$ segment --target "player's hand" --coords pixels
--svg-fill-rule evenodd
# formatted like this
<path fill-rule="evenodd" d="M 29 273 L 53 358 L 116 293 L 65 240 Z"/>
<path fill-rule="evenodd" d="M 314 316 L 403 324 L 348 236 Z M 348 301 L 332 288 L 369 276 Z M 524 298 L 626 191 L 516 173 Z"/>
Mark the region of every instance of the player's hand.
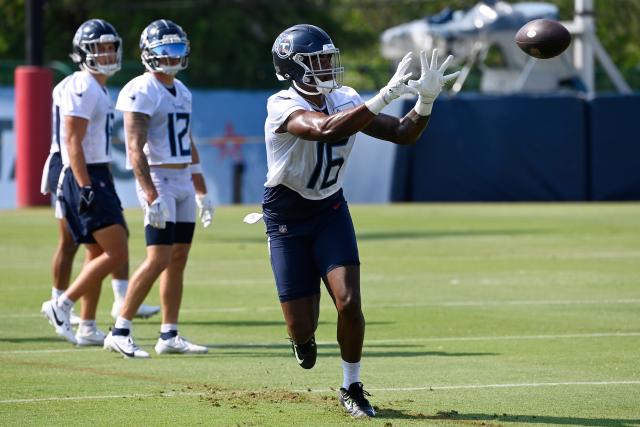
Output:
<path fill-rule="evenodd" d="M 150 204 L 148 204 L 145 210 L 145 219 L 148 224 L 155 228 L 162 229 L 166 228 L 166 222 L 169 217 L 169 211 L 167 206 L 161 196 L 159 196 Z"/>
<path fill-rule="evenodd" d="M 439 68 L 437 62 L 437 49 L 433 49 L 432 53 L 431 64 L 428 63 L 426 51 L 421 51 L 420 55 L 421 63 L 421 77 L 417 80 L 411 80 L 407 82 L 409 86 L 417 90 L 419 97 L 419 103 L 424 104 L 432 104 L 440 93 L 445 83 L 457 78 L 459 71 L 447 75 L 443 75 L 449 64 L 453 59 L 453 55 L 449 55 Z"/>
<path fill-rule="evenodd" d="M 196 195 L 196 203 L 199 209 L 199 217 L 204 227 L 207 228 L 212 222 L 215 208 L 213 202 L 206 193 L 202 195 Z"/>
<path fill-rule="evenodd" d="M 406 73 L 411 64 L 412 58 L 411 52 L 408 52 L 400 62 L 395 73 L 389 81 L 387 85 L 380 90 L 378 94 L 366 102 L 365 104 L 369 110 L 375 114 L 377 114 L 387 105 L 392 101 L 406 93 L 417 94 L 417 90 L 407 85 L 408 79 L 412 76 L 411 72 Z"/>
<path fill-rule="evenodd" d="M 95 194 L 93 190 L 91 185 L 85 186 L 80 189 L 80 200 L 78 212 L 82 214 L 86 213 L 92 210 L 93 206 L 93 202 L 95 198 Z"/>
<path fill-rule="evenodd" d="M 400 62 L 395 73 L 385 87 L 380 90 L 384 101 L 387 104 L 401 96 L 409 93 L 416 94 L 417 90 L 407 85 L 407 82 L 412 75 L 412 72 L 407 73 L 412 61 L 412 53 L 408 52 Z"/>

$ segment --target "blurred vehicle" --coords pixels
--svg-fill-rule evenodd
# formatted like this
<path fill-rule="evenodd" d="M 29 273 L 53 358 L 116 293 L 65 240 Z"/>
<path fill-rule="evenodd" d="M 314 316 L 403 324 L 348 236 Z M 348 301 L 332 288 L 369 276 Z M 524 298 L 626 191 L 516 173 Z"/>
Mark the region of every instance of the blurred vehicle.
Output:
<path fill-rule="evenodd" d="M 562 90 L 588 92 L 593 92 L 593 65 L 594 57 L 600 61 L 619 91 L 625 92 L 628 87 L 595 36 L 593 21 L 593 0 L 576 0 L 576 17 L 573 21 L 562 22 L 574 36 L 574 42 L 562 55 L 549 60 L 538 60 L 523 53 L 514 42 L 514 37 L 519 28 L 533 19 L 558 19 L 558 7 L 547 2 L 524 2 L 512 4 L 499 0 L 484 0 L 467 10 L 444 9 L 441 13 L 390 28 L 384 31 L 381 36 L 382 55 L 393 61 L 399 61 L 408 50 L 417 53 L 422 50 L 438 49 L 442 59 L 452 53 L 455 58 L 454 66 L 462 67 L 461 74 L 452 87 L 453 94 L 459 92 L 475 66 L 480 72 L 479 91 L 486 93 L 549 92 Z M 414 66 L 418 72 L 419 62 L 414 60 Z"/>

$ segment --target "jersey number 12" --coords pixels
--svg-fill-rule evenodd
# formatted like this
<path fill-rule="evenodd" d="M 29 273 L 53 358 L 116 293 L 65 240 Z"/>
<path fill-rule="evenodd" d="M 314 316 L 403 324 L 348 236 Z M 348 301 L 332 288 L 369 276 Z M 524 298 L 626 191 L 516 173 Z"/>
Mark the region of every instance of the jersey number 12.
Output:
<path fill-rule="evenodd" d="M 172 157 L 181 156 L 187 156 L 191 154 L 191 146 L 189 137 L 185 142 L 184 140 L 187 135 L 189 129 L 190 113 L 168 113 L 168 130 L 171 154 Z M 181 129 L 176 133 L 178 126 L 182 125 Z M 186 141 L 186 149 L 184 144 Z"/>

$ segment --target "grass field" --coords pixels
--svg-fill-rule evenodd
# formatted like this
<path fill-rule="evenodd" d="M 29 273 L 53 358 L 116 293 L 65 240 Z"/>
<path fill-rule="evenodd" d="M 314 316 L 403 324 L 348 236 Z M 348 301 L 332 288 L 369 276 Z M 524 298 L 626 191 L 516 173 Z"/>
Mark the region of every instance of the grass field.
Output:
<path fill-rule="evenodd" d="M 404 205 L 351 207 L 361 251 L 364 309 L 367 322 L 362 376 L 379 416 L 365 423 L 374 426 L 427 425 L 529 425 L 640 426 L 640 204 L 597 204 L 521 205 Z M 195 342 L 211 346 L 208 356 L 156 356 L 149 360 L 126 360 L 100 349 L 75 349 L 55 335 L 38 310 L 50 293 L 50 260 L 56 237 L 51 210 L 0 211 L 0 425 L 132 426 L 137 425 L 360 425 L 363 421 L 350 419 L 338 406 L 335 389 L 341 382 L 340 358 L 335 339 L 335 311 L 324 293 L 318 333 L 319 360 L 311 372 L 298 368 L 290 351 L 268 261 L 263 225 L 244 226 L 240 220 L 251 208 L 222 207 L 217 211 L 213 230 L 199 227 L 187 272 L 180 331 Z M 130 248 L 132 269 L 140 263 L 144 252 L 140 211 L 126 212 L 132 232 Z M 134 336 L 142 347 L 151 351 L 159 329 L 158 318 L 135 322 Z M 105 281 L 98 319 L 100 327 L 107 330 L 112 296 L 109 282 Z M 159 302 L 155 287 L 148 301 Z"/>

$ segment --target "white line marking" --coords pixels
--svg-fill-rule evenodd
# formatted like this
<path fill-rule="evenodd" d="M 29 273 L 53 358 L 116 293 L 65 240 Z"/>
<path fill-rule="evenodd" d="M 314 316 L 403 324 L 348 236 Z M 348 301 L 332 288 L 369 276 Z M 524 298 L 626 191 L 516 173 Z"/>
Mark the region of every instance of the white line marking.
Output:
<path fill-rule="evenodd" d="M 408 338 L 390 339 L 365 339 L 365 345 L 404 343 L 439 342 L 491 341 L 530 340 L 551 340 L 558 339 L 591 338 L 628 337 L 640 337 L 640 332 L 601 332 L 603 333 L 561 334 L 537 335 L 507 336 L 483 336 L 439 337 Z M 0 354 L 28 354 L 51 353 L 86 352 L 91 351 L 102 351 L 102 348 L 89 348 L 83 349 L 69 348 L 67 349 L 45 349 L 23 350 L 0 350 Z M 249 348 L 254 349 L 258 347 L 266 348 L 285 344 L 284 340 L 279 342 L 227 343 L 218 343 L 209 345 L 214 352 L 217 347 L 223 350 L 228 347 L 241 348 Z M 337 346 L 336 341 L 317 341 L 318 345 Z"/>
<path fill-rule="evenodd" d="M 179 397 L 202 396 L 206 393 L 190 392 L 191 393 L 174 392 L 166 392 L 164 393 L 143 394 L 121 395 L 84 396 L 53 397 L 43 398 L 21 399 L 0 400 L 0 404 L 10 404 L 31 403 L 35 403 L 47 401 L 72 401 L 95 400 L 101 400 L 125 398 L 136 398 L 159 397 Z"/>
<path fill-rule="evenodd" d="M 480 389 L 503 388 L 555 387 L 556 386 L 584 386 L 629 385 L 640 385 L 640 380 L 622 380 L 620 381 L 588 381 L 566 382 L 530 383 L 484 384 L 456 385 L 445 386 L 447 385 L 435 386 L 409 387 L 389 388 L 367 388 L 368 391 L 397 392 L 414 391 L 456 390 L 465 389 Z M 335 391 L 330 389 L 310 389 L 305 390 L 294 390 L 298 392 L 326 393 Z"/>
<path fill-rule="evenodd" d="M 640 299 L 614 299 L 612 300 L 516 300 L 494 301 L 446 301 L 436 302 L 414 303 L 380 304 L 367 304 L 365 308 L 372 308 L 379 309 L 383 308 L 432 307 L 453 307 L 518 306 L 555 305 L 597 305 L 640 304 Z M 234 307 L 202 308 L 182 309 L 181 313 L 235 313 L 273 311 L 281 311 L 280 307 L 275 302 L 273 306 L 257 307 Z M 23 318 L 33 318 L 43 316 L 37 312 L 30 313 L 0 313 L 0 319 Z"/>

